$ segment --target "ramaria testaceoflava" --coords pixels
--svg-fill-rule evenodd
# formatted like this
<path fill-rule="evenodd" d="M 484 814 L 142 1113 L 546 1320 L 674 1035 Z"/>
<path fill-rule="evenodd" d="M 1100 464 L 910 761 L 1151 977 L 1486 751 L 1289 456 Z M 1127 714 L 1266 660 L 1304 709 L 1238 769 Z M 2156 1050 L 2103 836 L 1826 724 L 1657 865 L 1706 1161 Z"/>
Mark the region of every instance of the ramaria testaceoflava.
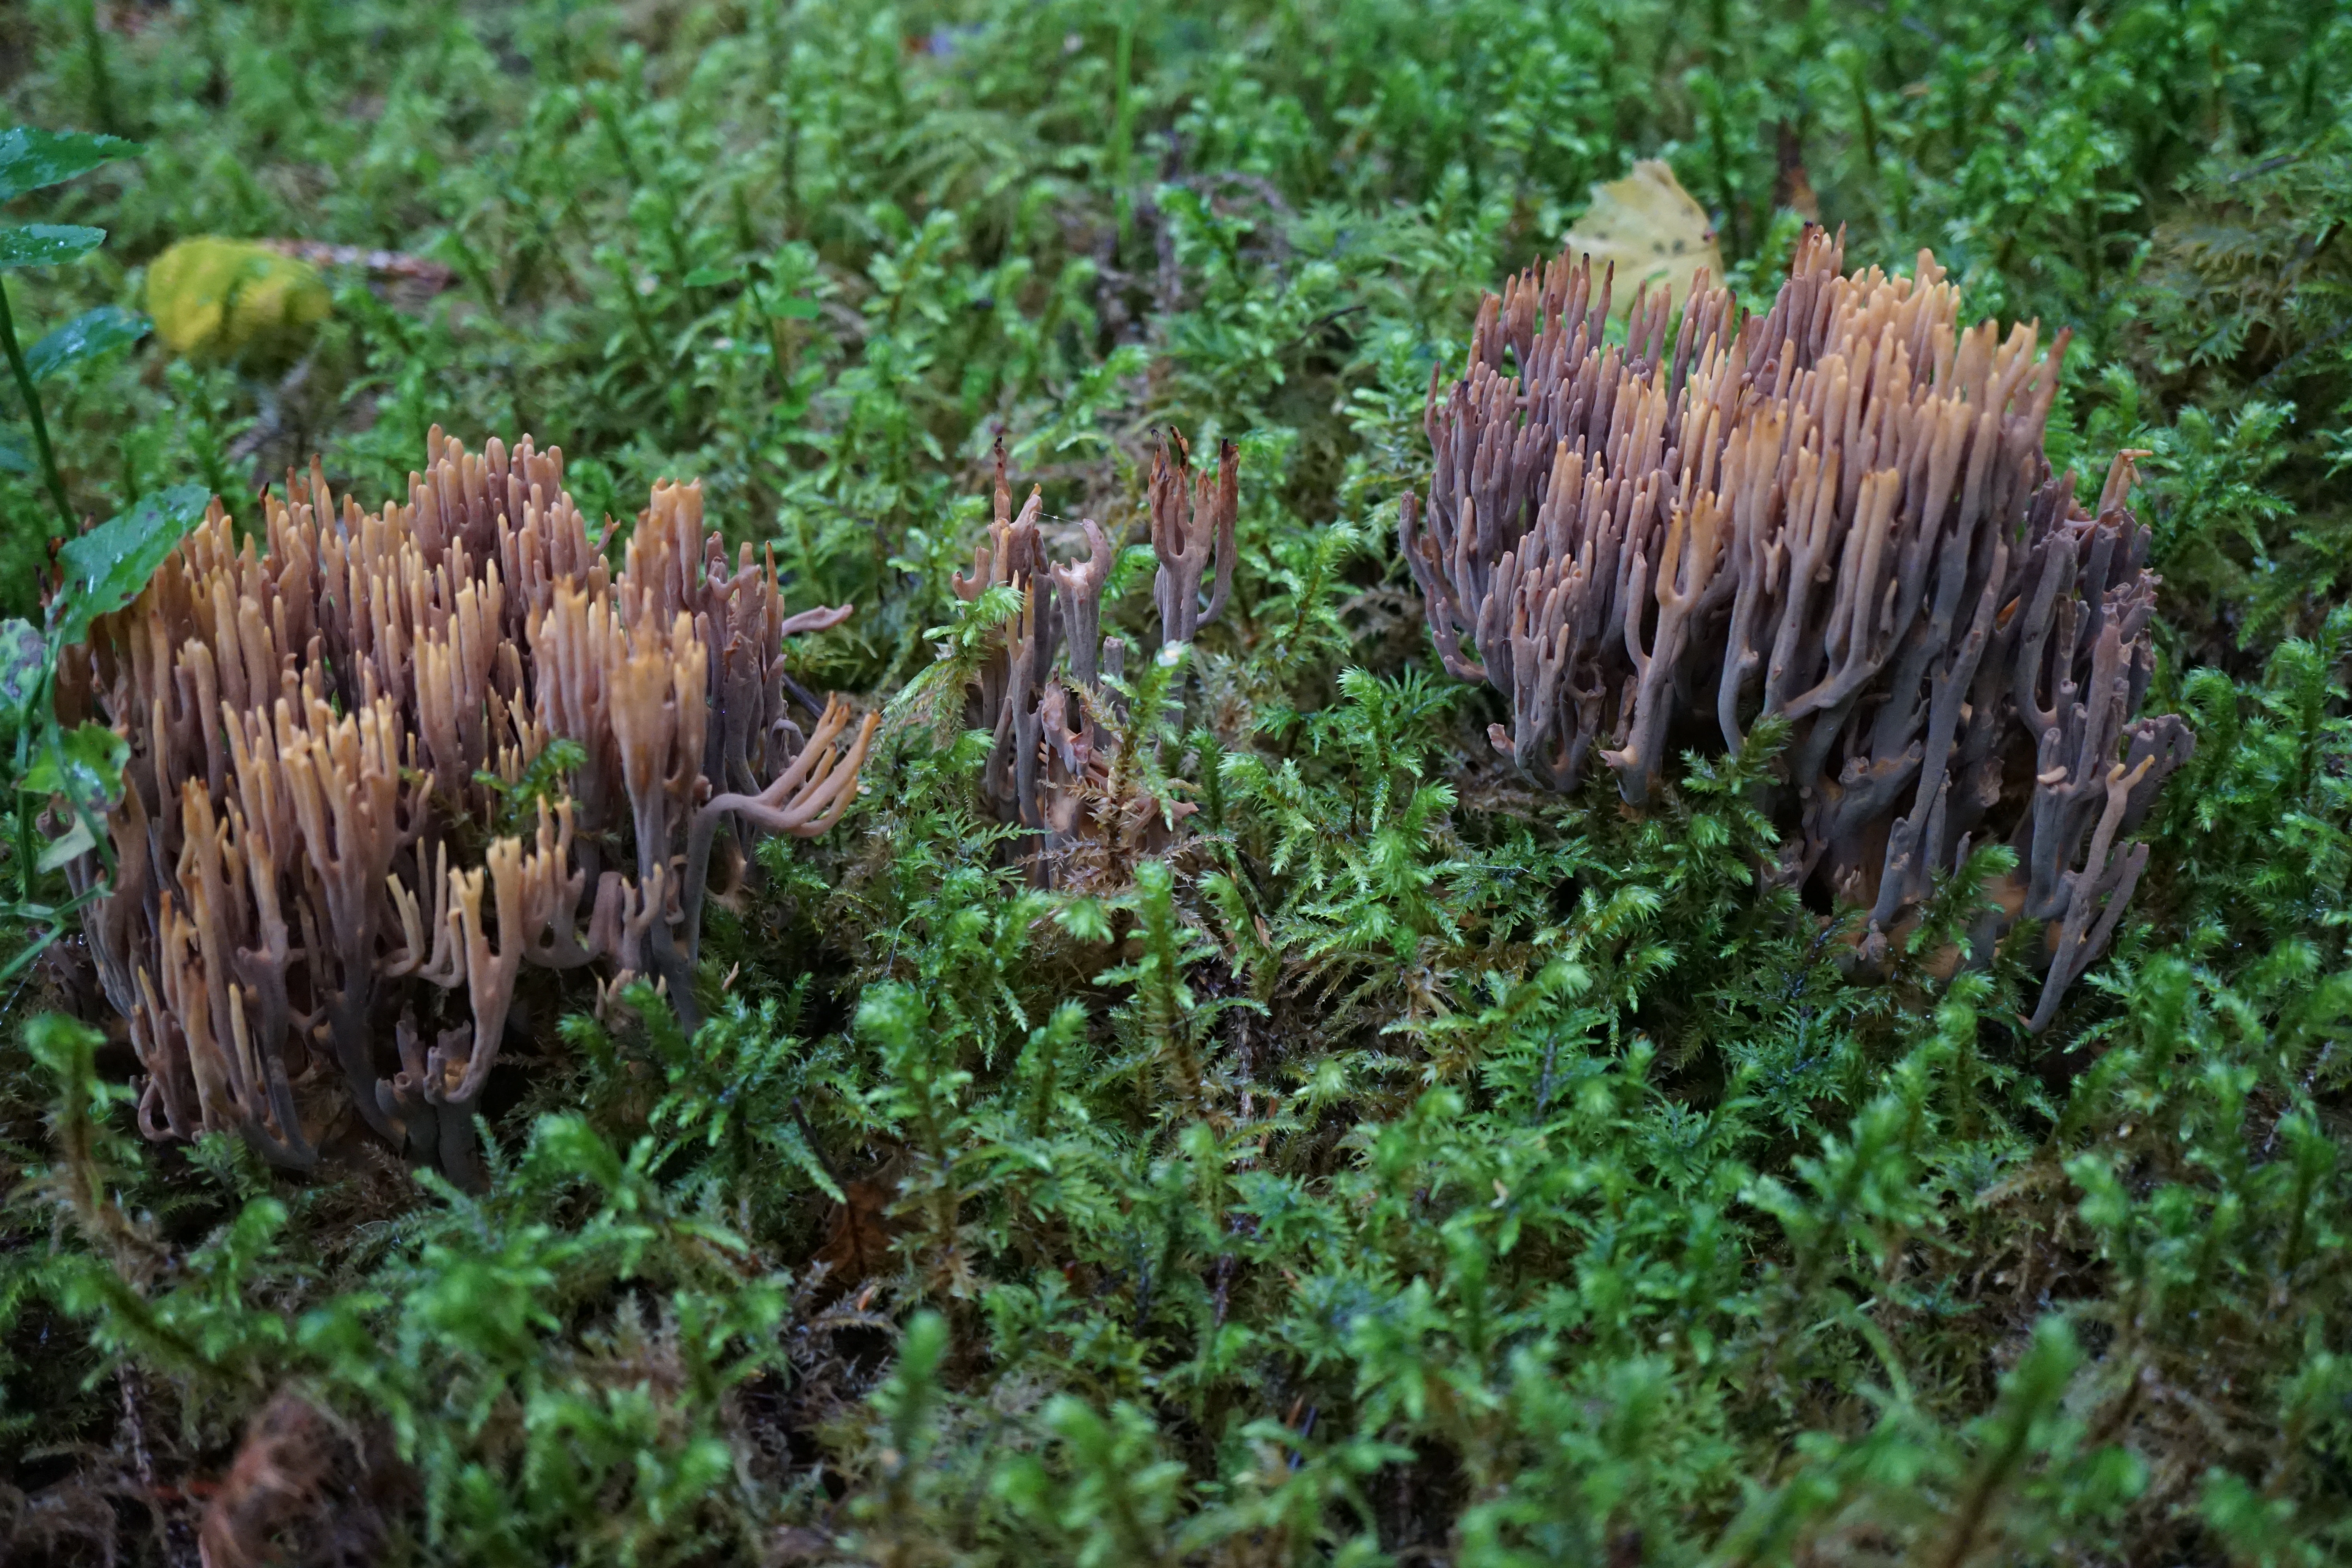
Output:
<path fill-rule="evenodd" d="M 1570 254 L 1520 275 L 1482 306 L 1464 375 L 1445 387 L 1433 372 L 1424 421 L 1435 462 L 1427 499 L 1404 497 L 1400 535 L 1445 668 L 1503 693 L 1511 716 L 1490 738 L 1531 780 L 1571 791 L 1599 759 L 1632 806 L 1652 800 L 1671 747 L 1739 745 L 1761 715 L 1791 726 L 1773 808 L 1790 836 L 1779 875 L 1867 913 L 1862 952 L 1881 959 L 1942 874 L 1995 839 L 2013 847 L 2017 865 L 1971 938 L 1979 953 L 2019 921 L 2047 921 L 2046 981 L 2030 1026 L 2047 1028 L 2066 989 L 2107 942 L 2147 861 L 2130 835 L 2193 742 L 2177 715 L 2138 716 L 2153 668 L 2148 535 L 2126 507 L 2137 452 L 2117 455 L 2094 511 L 2078 507 L 2073 473 L 2053 477 L 2042 443 L 2066 336 L 2040 356 L 2033 324 L 1961 326 L 1959 293 L 1925 251 L 1912 278 L 1843 270 L 1843 237 L 1808 229 L 1770 310 L 1744 313 L 1727 288 L 1697 288 L 1671 338 L 1666 299 L 1637 293 L 1623 345 L 1604 342 L 1610 279 Z"/>
<path fill-rule="evenodd" d="M 265 500 L 262 529 L 241 540 L 218 501 L 130 606 L 99 622 L 59 677 L 60 713 L 109 722 L 131 742 L 125 795 L 110 818 L 119 880 L 86 922 L 97 977 L 145 1068 L 137 1121 L 151 1139 L 235 1130 L 276 1164 L 307 1168 L 344 1101 L 384 1140 L 466 1180 L 478 1175 L 471 1121 L 499 1047 L 522 963 L 651 976 L 689 1015 L 702 910 L 717 834 L 821 834 L 847 808 L 877 719 L 856 725 L 836 700 L 805 734 L 787 713 L 786 638 L 845 620 L 848 606 L 785 615 L 774 565 L 705 532 L 699 485 L 656 485 L 616 574 L 564 488 L 562 453 L 523 441 L 471 454 L 437 429 L 406 500 L 371 512 L 330 493 L 318 469 Z M 557 740 L 582 750 L 569 786 L 538 795 L 535 830 L 499 836 L 500 802 Z M 99 873 L 94 854 L 75 869 L 85 884 Z"/>
<path fill-rule="evenodd" d="M 1141 787 L 1112 722 L 1125 714 L 1121 697 L 1103 684 L 1125 674 L 1126 642 L 1102 632 L 1102 602 L 1118 554 L 1097 521 L 1080 521 L 1087 556 L 1064 564 L 1050 560 L 1043 529 L 1043 495 L 1034 487 L 1016 515 L 999 444 L 992 521 L 976 549 L 972 573 L 953 577 L 954 591 L 968 602 L 994 586 L 1011 586 L 1021 595 L 1021 606 L 982 666 L 966 699 L 965 723 L 994 737 L 979 784 L 983 802 L 1003 821 L 1027 829 L 1033 879 L 1041 885 L 1088 887 L 1122 883 L 1136 857 L 1166 847 L 1174 818 L 1191 812 L 1190 805 L 1164 803 Z M 1234 564 L 1239 458 L 1231 442 L 1222 444 L 1216 469 L 1192 468 L 1184 438 L 1172 433 L 1156 447 L 1147 491 L 1151 545 L 1159 563 L 1154 585 L 1160 647 L 1188 642 L 1219 616 L 1230 597 Z"/>

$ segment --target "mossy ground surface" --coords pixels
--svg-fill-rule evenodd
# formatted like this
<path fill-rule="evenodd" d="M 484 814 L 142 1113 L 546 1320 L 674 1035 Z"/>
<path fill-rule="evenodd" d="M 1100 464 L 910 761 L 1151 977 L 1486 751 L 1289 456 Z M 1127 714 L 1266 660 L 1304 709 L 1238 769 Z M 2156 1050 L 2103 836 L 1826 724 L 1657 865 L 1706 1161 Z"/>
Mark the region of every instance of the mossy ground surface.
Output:
<path fill-rule="evenodd" d="M 561 444 L 583 507 L 628 516 L 656 477 L 700 475 L 730 538 L 773 543 L 796 607 L 855 600 L 857 617 L 801 647 L 798 678 L 891 712 L 861 805 L 824 840 L 780 847 L 705 946 L 713 1021 L 692 1037 L 538 976 L 491 1093 L 489 1189 L 457 1194 L 357 1139 L 316 1177 L 272 1173 L 229 1142 L 146 1148 L 129 1134 L 128 1050 L 27 1018 L 76 999 L 37 978 L 7 997 L 0 1126 L 13 1191 L 0 1225 L 0 1540 L 8 1561 L 195 1563 L 201 1519 L 226 1497 L 283 1561 L 464 1563 L 2331 1563 L 2352 1554 L 2352 736 L 2344 686 L 2352 537 L 2352 17 L 2307 0 L 1880 0 L 963 5 L 31 0 L 0 12 L 0 121 L 119 132 L 149 149 L 5 215 L 110 230 L 89 261 L 7 278 L 29 333 L 98 304 L 142 305 L 145 264 L 189 236 L 304 240 L 395 253 L 389 268 L 328 264 L 330 320 L 175 359 L 153 341 L 66 370 L 41 388 L 73 506 L 93 517 L 182 481 L 240 500 L 312 454 L 371 506 L 401 490 L 431 426 Z M 2095 487 L 2117 446 L 2151 448 L 2138 506 L 2165 579 L 2155 707 L 2192 714 L 2199 752 L 2170 787 L 2134 914 L 2046 1035 L 2023 1032 L 2036 976 L 2020 954 L 1949 982 L 1928 961 L 1978 895 L 1953 885 L 1885 984 L 1845 977 L 1839 926 L 1754 879 L 1772 839 L 1742 784 L 1765 758 L 1689 757 L 1660 810 L 1530 794 L 1484 742 L 1494 699 L 1437 677 L 1392 535 L 1396 496 L 1423 473 L 1423 392 L 1458 356 L 1481 290 L 1558 244 L 1596 182 L 1660 155 L 1714 216 L 1735 284 L 1765 299 L 1805 216 L 1847 226 L 1849 261 L 1900 267 L 1931 246 L 1978 313 L 2074 328 L 2052 451 Z M 982 632 L 955 597 L 999 435 L 1055 517 L 1134 530 L 1152 431 L 1242 444 L 1241 565 L 1232 607 L 1173 678 L 1154 786 L 1198 804 L 1185 850 L 1093 897 L 1030 890 L 972 795 L 984 743 L 957 732 L 956 683 Z M 58 519 L 37 479 L 0 468 L 0 608 L 24 613 Z M 1110 618 L 1147 622 L 1149 568 L 1121 574 Z M 278 1442 L 288 1486 L 261 1486 L 247 1431 Z"/>

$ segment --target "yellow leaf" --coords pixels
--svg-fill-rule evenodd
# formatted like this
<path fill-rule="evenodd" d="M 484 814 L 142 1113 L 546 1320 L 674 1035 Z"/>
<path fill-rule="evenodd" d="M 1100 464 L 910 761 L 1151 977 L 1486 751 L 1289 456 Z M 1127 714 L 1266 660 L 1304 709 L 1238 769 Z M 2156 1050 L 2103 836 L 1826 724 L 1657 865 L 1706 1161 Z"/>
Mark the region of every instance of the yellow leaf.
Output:
<path fill-rule="evenodd" d="M 147 271 L 147 307 L 160 338 L 175 353 L 194 357 L 228 358 L 250 350 L 268 351 L 290 346 L 331 311 L 331 296 L 324 279 L 314 267 L 253 242 L 207 237 L 181 240 L 154 259 Z"/>
<path fill-rule="evenodd" d="M 1591 203 L 1566 237 L 1571 252 L 1589 255 L 1596 276 L 1614 264 L 1612 312 L 1622 316 L 1630 308 L 1639 285 L 1647 280 L 1653 292 L 1662 286 L 1671 290 L 1673 304 L 1685 300 L 1701 268 L 1706 268 L 1710 287 L 1721 284 L 1724 269 L 1716 233 L 1704 210 L 1680 185 L 1669 165 L 1662 160 L 1639 161 L 1626 178 L 1591 186 Z"/>

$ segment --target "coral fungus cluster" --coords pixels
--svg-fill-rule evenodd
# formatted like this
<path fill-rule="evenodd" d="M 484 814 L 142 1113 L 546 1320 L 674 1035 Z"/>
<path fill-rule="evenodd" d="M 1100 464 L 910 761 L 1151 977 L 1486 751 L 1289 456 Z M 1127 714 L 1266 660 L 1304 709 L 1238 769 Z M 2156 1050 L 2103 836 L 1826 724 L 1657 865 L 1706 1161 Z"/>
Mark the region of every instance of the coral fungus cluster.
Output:
<path fill-rule="evenodd" d="M 687 1010 L 716 835 L 821 833 L 846 808 L 876 720 L 856 728 L 836 702 L 806 735 L 786 713 L 785 638 L 845 619 L 847 607 L 785 616 L 773 567 L 705 533 L 699 485 L 657 485 L 615 574 L 564 488 L 561 451 L 491 442 L 476 455 L 435 430 L 427 469 L 377 513 L 330 495 L 319 470 L 266 500 L 262 529 L 241 541 L 218 502 L 129 607 L 101 620 L 60 675 L 60 712 L 108 721 L 131 742 L 126 791 L 110 820 L 119 880 L 88 922 L 88 942 L 103 993 L 123 1017 L 145 1074 L 138 1121 L 153 1139 L 237 1131 L 275 1163 L 306 1167 L 344 1100 L 381 1136 L 464 1177 L 474 1173 L 471 1117 L 497 1057 L 522 963 L 572 968 L 604 960 L 620 975 L 651 975 Z M 518 808 L 536 812 L 533 830 L 501 837 L 499 826 Z M 566 791 L 542 778 L 557 759 L 576 762 Z"/>
<path fill-rule="evenodd" d="M 1503 693 L 1512 718 L 1491 740 L 1529 776 L 1557 790 L 1576 788 L 1597 751 L 1628 804 L 1649 802 L 1676 742 L 1738 747 L 1761 716 L 1790 724 L 1779 813 L 1791 833 L 1780 874 L 1869 913 L 1864 949 L 1883 952 L 1943 874 L 1981 844 L 2005 840 L 2018 858 L 1978 945 L 2020 919 L 2049 921 L 2047 977 L 2032 1026 L 2046 1027 L 2065 988 L 2105 943 L 2146 864 L 2147 847 L 2125 842 L 2192 742 L 2176 716 L 2138 717 L 2151 672 L 2149 538 L 2125 506 L 2135 453 L 2118 455 L 2094 512 L 2077 506 L 2074 475 L 2052 477 L 2042 441 L 2065 340 L 2041 357 L 2033 325 L 1962 327 L 1958 292 L 1925 252 L 1912 279 L 1843 270 L 1843 239 L 1809 230 L 1770 310 L 1744 315 L 1727 289 L 1695 290 L 1669 344 L 1666 300 L 1637 295 L 1623 346 L 1603 343 L 1610 280 L 1570 255 L 1518 277 L 1481 309 L 1465 375 L 1443 392 L 1433 373 L 1425 423 L 1435 458 L 1428 500 L 1404 498 L 1400 535 L 1445 668 Z"/>
<path fill-rule="evenodd" d="M 952 580 L 958 595 L 971 602 L 991 587 L 1010 586 L 1021 595 L 1021 607 L 981 668 L 966 704 L 966 723 L 994 737 L 980 784 L 982 798 L 1003 822 L 1019 824 L 1036 839 L 1031 865 L 1037 880 L 1066 885 L 1087 881 L 1136 849 L 1156 847 L 1167 830 L 1158 800 L 1138 788 L 1122 763 L 1117 732 L 1104 721 L 1121 711 L 1102 683 L 1124 675 L 1126 643 L 1101 630 L 1102 599 L 1118 555 L 1097 521 L 1080 522 L 1089 551 L 1083 562 L 1052 563 L 1041 528 L 1043 496 L 1034 487 L 1016 516 L 999 445 L 992 524 L 976 548 L 973 572 Z M 1239 462 L 1232 444 L 1223 444 L 1216 470 L 1194 469 L 1181 435 L 1157 447 L 1147 489 L 1151 546 L 1160 563 L 1153 585 L 1160 646 L 1187 642 L 1220 615 L 1231 593 Z M 1066 667 L 1055 668 L 1066 645 Z"/>

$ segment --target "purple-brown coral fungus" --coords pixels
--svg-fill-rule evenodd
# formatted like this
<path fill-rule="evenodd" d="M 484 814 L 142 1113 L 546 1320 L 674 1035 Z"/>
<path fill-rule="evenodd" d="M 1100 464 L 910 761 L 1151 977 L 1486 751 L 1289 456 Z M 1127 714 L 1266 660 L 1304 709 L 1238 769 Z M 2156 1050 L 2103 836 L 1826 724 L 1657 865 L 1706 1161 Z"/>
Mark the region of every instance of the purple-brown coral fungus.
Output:
<path fill-rule="evenodd" d="M 2046 981 L 2031 1026 L 2046 1028 L 2064 991 L 2109 939 L 2147 862 L 2147 847 L 2126 841 L 2192 743 L 2179 717 L 2138 715 L 2151 674 L 2149 537 L 2126 507 L 2137 452 L 2118 454 L 2094 511 L 2077 506 L 2074 475 L 2052 476 L 2042 443 L 2066 335 L 2040 355 L 2033 324 L 1961 326 L 1959 292 L 1924 251 L 1914 278 L 1843 271 L 1843 238 L 1810 228 L 1770 310 L 1746 314 L 1727 289 L 1697 287 L 1673 331 L 1664 296 L 1637 292 L 1623 344 L 1604 342 L 1610 279 L 1570 254 L 1520 275 L 1481 307 L 1464 376 L 1444 388 L 1433 372 L 1424 422 L 1435 459 L 1427 500 L 1403 499 L 1400 535 L 1445 668 L 1503 693 L 1512 721 L 1490 730 L 1496 750 L 1549 788 L 1575 789 L 1597 755 L 1632 806 L 1654 798 L 1668 748 L 1679 742 L 1739 747 L 1760 717 L 1790 725 L 1775 811 L 1790 833 L 1780 875 L 1867 912 L 1864 952 L 1880 952 L 1975 845 L 2006 841 L 2018 865 L 1976 937 L 1981 950 L 2018 920 L 2048 921 Z"/>
<path fill-rule="evenodd" d="M 1112 722 L 1124 716 L 1123 699 L 1103 683 L 1124 676 L 1126 642 L 1101 630 L 1102 603 L 1118 552 L 1095 520 L 1079 523 L 1089 551 L 1082 562 L 1053 563 L 1041 529 L 1043 497 L 1034 487 L 1016 515 L 999 444 L 992 523 L 975 552 L 973 572 L 952 579 L 957 595 L 970 602 L 992 586 L 1012 586 L 1022 602 L 967 694 L 965 722 L 994 737 L 980 784 L 982 799 L 1004 823 L 1017 823 L 1033 836 L 1032 871 L 1038 882 L 1069 887 L 1124 882 L 1137 856 L 1166 847 L 1171 818 L 1190 812 L 1189 805 L 1168 805 L 1144 788 Z M 1216 620 L 1230 595 L 1234 563 L 1239 458 L 1231 442 L 1221 445 L 1216 470 L 1192 468 L 1184 438 L 1172 434 L 1156 448 L 1147 492 L 1151 543 L 1159 563 L 1153 588 L 1160 646 L 1191 642 L 1202 626 Z"/>
<path fill-rule="evenodd" d="M 131 742 L 124 796 L 110 818 L 119 879 L 86 924 L 98 978 L 145 1068 L 137 1119 L 151 1139 L 236 1130 L 274 1163 L 299 1168 L 316 1162 L 320 1131 L 346 1101 L 376 1134 L 463 1177 L 476 1175 L 471 1120 L 498 1053 L 521 966 L 610 965 L 616 976 L 650 975 L 690 1015 L 700 915 L 717 834 L 820 834 L 845 810 L 876 723 L 833 701 L 806 735 L 786 712 L 785 639 L 845 619 L 848 606 L 786 616 L 772 561 L 728 552 L 703 523 L 699 485 L 657 485 L 615 573 L 564 488 L 561 451 L 491 441 L 477 455 L 434 431 L 427 470 L 376 513 L 331 495 L 318 469 L 265 500 L 262 528 L 241 539 L 218 502 L 128 608 L 99 621 L 59 674 L 60 713 L 108 721 Z M 557 741 L 579 748 L 569 788 L 539 792 L 531 830 L 500 836 L 499 807 Z M 94 854 L 74 868 L 84 883 L 100 874 Z"/>

